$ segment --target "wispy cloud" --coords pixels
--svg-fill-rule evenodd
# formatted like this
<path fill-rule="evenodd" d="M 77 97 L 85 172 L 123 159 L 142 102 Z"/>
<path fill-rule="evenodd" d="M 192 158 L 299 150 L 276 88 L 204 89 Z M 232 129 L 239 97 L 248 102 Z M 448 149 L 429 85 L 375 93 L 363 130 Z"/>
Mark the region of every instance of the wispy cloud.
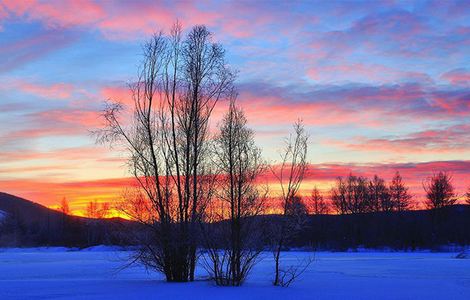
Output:
<path fill-rule="evenodd" d="M 377 151 L 381 152 L 404 153 L 409 153 L 414 152 L 418 153 L 437 154 L 441 153 L 470 152 L 468 145 L 470 145 L 470 124 L 461 124 L 442 129 L 427 130 L 396 137 L 375 138 L 357 137 L 352 142 L 347 142 L 336 140 L 330 140 L 329 143 L 348 149 L 369 152 Z"/>
<path fill-rule="evenodd" d="M 69 33 L 63 30 L 48 30 L 40 34 L 21 38 L 17 40 L 6 42 L 0 49 L 0 57 L 3 57 L 0 61 L 0 73 L 3 73 L 14 70 L 50 54 L 76 41 L 77 37 L 75 34 Z"/>

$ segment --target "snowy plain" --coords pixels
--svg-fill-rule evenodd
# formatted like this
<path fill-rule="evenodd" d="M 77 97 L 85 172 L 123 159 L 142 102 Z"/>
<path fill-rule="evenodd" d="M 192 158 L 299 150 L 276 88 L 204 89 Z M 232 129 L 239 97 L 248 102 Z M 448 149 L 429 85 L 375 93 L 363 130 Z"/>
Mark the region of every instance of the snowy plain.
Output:
<path fill-rule="evenodd" d="M 273 264 L 270 253 L 266 253 L 251 275 L 242 287 L 218 287 L 204 279 L 207 275 L 203 268 L 199 268 L 197 273 L 198 281 L 190 283 L 165 283 L 161 275 L 147 272 L 141 265 L 122 269 L 130 252 L 102 247 L 78 251 L 62 248 L 0 249 L 0 299 L 195 299 L 366 299 L 470 299 L 470 259 L 455 259 L 456 253 L 402 252 L 318 252 L 314 254 L 315 259 L 300 279 L 287 288 L 271 286 Z M 284 262 L 295 264 L 298 260 L 314 255 L 308 252 L 284 252 Z"/>

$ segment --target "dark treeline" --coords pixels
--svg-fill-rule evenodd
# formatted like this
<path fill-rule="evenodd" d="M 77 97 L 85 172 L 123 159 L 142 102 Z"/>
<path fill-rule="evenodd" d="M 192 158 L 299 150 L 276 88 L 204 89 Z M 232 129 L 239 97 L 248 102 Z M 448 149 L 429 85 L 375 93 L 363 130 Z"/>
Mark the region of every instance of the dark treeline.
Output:
<path fill-rule="evenodd" d="M 308 217 L 308 225 L 301 230 L 292 243 L 291 247 L 312 247 L 316 249 L 341 251 L 360 247 L 373 248 L 387 248 L 395 250 L 401 250 L 412 251 L 418 249 L 424 249 L 439 250 L 451 245 L 458 246 L 470 245 L 470 205 L 453 205 L 437 210 L 424 210 L 364 213 L 345 215 L 317 215 Z"/>
<path fill-rule="evenodd" d="M 450 245 L 461 246 L 470 244 L 470 205 L 451 205 L 443 209 L 362 213 L 342 215 L 328 214 L 306 215 L 302 227 L 293 238 L 287 241 L 282 250 L 300 247 L 309 250 L 326 250 L 343 251 L 360 247 L 381 248 L 388 248 L 396 250 L 437 249 Z M 27 202 L 34 207 L 40 207 L 39 212 L 35 210 L 35 218 L 30 217 L 22 205 L 16 205 L 16 213 L 12 210 L 8 210 L 8 215 L 0 223 L 0 246 L 18 247 L 39 246 L 57 246 L 86 247 L 98 245 L 136 245 L 137 240 L 128 239 L 129 232 L 146 232 L 137 223 L 120 219 L 92 219 L 68 216 L 22 199 L 5 194 L 0 194 L 0 200 L 3 204 L 9 198 L 16 202 L 22 201 Z M 264 233 L 271 231 L 270 227 L 279 222 L 279 215 L 249 216 L 250 235 L 263 244 L 263 250 L 268 250 L 270 242 Z M 222 234 L 226 229 L 227 221 L 209 223 L 211 233 Z M 206 243 L 200 242 L 201 248 Z M 249 239 L 248 242 L 253 243 L 253 239 Z M 213 245 L 216 249 L 221 245 Z"/>

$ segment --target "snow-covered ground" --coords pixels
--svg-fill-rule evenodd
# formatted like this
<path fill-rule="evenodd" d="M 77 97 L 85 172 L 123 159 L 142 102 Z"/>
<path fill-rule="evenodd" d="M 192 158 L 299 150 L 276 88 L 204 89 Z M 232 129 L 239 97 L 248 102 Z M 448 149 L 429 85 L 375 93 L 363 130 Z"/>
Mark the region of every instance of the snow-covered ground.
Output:
<path fill-rule="evenodd" d="M 218 287 L 207 281 L 201 279 L 192 283 L 165 283 L 160 275 L 146 272 L 142 267 L 136 266 L 121 270 L 128 252 L 99 247 L 86 251 L 68 251 L 64 248 L 38 249 L 0 249 L 0 299 L 51 299 L 74 298 L 99 299 L 233 299 L 333 299 L 470 299 L 470 259 L 455 259 L 456 253 L 394 253 L 378 252 L 338 253 L 320 252 L 315 254 L 315 260 L 301 278 L 288 288 L 274 287 L 270 284 L 273 264 L 269 254 L 258 264 L 244 286 L 240 287 Z M 289 252 L 284 254 L 287 262 L 294 262 L 311 254 L 304 252 Z M 204 269 L 198 269 L 198 277 L 202 279 L 205 275 Z"/>

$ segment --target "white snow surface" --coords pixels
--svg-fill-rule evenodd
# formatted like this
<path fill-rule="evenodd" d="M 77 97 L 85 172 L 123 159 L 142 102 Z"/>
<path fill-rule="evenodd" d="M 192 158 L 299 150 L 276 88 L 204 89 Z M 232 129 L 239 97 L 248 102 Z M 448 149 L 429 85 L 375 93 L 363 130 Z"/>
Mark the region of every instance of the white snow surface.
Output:
<path fill-rule="evenodd" d="M 314 255 L 315 260 L 297 282 L 286 288 L 271 286 L 273 263 L 270 253 L 264 253 L 263 258 L 242 287 L 218 287 L 204 279 L 207 275 L 203 268 L 199 267 L 197 271 L 198 280 L 191 283 L 165 283 L 161 275 L 147 271 L 140 265 L 122 269 L 130 252 L 111 247 L 96 247 L 82 251 L 63 248 L 0 249 L 0 299 L 198 299 L 378 299 L 470 299 L 470 259 L 455 259 L 456 253 L 434 253 L 372 252 L 344 253 L 318 252 L 314 254 L 307 252 L 283 252 L 284 264 L 294 264 L 304 258 Z"/>

